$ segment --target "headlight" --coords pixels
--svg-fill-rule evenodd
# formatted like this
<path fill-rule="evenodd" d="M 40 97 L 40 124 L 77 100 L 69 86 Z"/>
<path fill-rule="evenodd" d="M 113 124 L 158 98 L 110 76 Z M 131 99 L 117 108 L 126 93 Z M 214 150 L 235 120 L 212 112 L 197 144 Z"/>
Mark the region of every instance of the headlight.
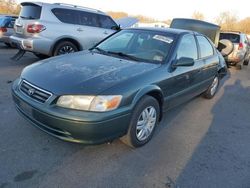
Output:
<path fill-rule="evenodd" d="M 101 112 L 114 110 L 114 109 L 118 108 L 119 105 L 121 101 L 122 97 L 121 95 L 117 95 L 97 96 L 82 96 L 78 95 L 74 96 L 70 95 L 60 96 L 57 102 L 57 105 L 61 107 L 79 110 L 92 111 Z"/>

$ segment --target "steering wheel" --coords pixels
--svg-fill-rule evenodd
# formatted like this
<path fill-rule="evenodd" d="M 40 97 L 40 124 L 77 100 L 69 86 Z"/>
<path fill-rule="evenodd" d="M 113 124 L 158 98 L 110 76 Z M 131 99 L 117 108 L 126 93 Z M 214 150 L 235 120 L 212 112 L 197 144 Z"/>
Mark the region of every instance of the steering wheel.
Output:
<path fill-rule="evenodd" d="M 164 59 L 165 55 L 162 51 L 157 49 L 152 49 L 154 50 L 150 50 L 150 52 L 157 54 L 163 57 Z"/>

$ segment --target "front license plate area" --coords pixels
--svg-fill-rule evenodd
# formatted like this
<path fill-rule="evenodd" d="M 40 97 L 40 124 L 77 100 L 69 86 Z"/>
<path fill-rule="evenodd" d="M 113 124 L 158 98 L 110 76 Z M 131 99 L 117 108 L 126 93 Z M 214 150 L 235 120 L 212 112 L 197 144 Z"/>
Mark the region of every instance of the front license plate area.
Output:
<path fill-rule="evenodd" d="M 19 106 L 24 113 L 30 116 L 32 116 L 32 108 L 30 106 L 23 102 L 20 102 Z"/>

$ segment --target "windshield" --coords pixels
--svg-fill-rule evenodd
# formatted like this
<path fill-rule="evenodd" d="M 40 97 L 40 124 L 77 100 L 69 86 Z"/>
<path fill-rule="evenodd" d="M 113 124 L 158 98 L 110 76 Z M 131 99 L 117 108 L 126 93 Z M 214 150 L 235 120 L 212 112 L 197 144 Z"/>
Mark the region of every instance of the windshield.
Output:
<path fill-rule="evenodd" d="M 20 13 L 20 17 L 26 19 L 39 19 L 41 14 L 41 7 L 37 5 L 31 4 L 25 4 L 27 5 L 23 5 L 22 8 L 22 9 Z"/>
<path fill-rule="evenodd" d="M 99 52 L 106 53 L 112 55 L 117 55 L 121 57 L 128 58 L 135 60 L 145 61 L 148 62 L 159 63 L 163 62 L 168 55 L 171 47 L 174 40 L 174 36 L 166 32 L 162 32 L 142 30 L 123 30 L 112 36 L 100 44 L 96 48 Z"/>

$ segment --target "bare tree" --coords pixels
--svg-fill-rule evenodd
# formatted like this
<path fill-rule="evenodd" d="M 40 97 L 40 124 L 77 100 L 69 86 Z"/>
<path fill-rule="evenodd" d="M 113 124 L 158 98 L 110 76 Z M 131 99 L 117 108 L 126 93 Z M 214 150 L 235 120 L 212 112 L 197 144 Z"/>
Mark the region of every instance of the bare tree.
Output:
<path fill-rule="evenodd" d="M 238 24 L 238 30 L 245 33 L 250 34 L 250 17 L 248 17 L 244 19 L 239 21 Z"/>
<path fill-rule="evenodd" d="M 204 14 L 198 11 L 196 11 L 192 14 L 192 18 L 195 19 L 200 20 L 204 20 L 205 18 L 205 16 L 203 15 Z"/>
<path fill-rule="evenodd" d="M 225 12 L 220 13 L 220 14 L 216 19 L 216 23 L 220 25 L 223 31 L 224 30 L 237 30 L 238 28 L 238 18 L 236 14 L 232 12 L 227 11 Z"/>
<path fill-rule="evenodd" d="M 19 14 L 20 10 L 20 5 L 17 4 L 15 0 L 0 0 L 0 14 L 17 14 L 15 15 Z"/>

